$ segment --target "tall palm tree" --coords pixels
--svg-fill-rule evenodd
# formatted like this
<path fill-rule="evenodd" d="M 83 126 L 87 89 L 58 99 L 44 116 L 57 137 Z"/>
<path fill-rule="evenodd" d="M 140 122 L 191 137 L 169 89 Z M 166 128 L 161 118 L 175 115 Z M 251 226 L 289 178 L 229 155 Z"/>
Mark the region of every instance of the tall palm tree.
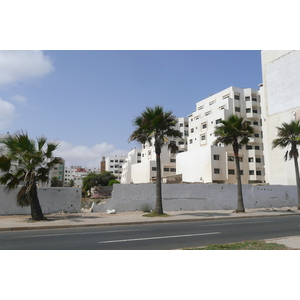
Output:
<path fill-rule="evenodd" d="M 58 147 L 58 142 L 48 143 L 45 137 L 36 138 L 36 141 L 29 138 L 27 132 L 19 131 L 5 138 L 0 141 L 7 147 L 8 151 L 7 155 L 0 156 L 0 171 L 2 171 L 2 175 L 0 177 L 0 184 L 4 184 L 8 192 L 16 188 L 20 185 L 22 186 L 17 194 L 17 204 L 22 207 L 31 205 L 31 215 L 32 219 L 37 221 L 45 219 L 39 202 L 37 191 L 37 185 L 38 181 L 45 182 L 49 181 L 49 173 L 55 164 L 61 162 L 61 158 L 53 158 L 52 155 L 53 151 Z"/>
<path fill-rule="evenodd" d="M 231 115 L 227 120 L 222 120 L 220 125 L 216 127 L 214 133 L 217 138 L 214 143 L 216 145 L 220 143 L 227 145 L 232 145 L 235 159 L 236 170 L 237 176 L 237 189 L 238 195 L 237 208 L 236 212 L 245 212 L 243 200 L 240 167 L 239 158 L 238 154 L 239 154 L 239 145 L 245 145 L 249 142 L 249 138 L 253 135 L 254 131 L 253 127 L 241 117 L 235 115 Z"/>
<path fill-rule="evenodd" d="M 290 123 L 282 123 L 281 127 L 276 127 L 278 131 L 277 138 L 272 141 L 272 147 L 273 149 L 277 147 L 283 148 L 290 147 L 290 150 L 287 150 L 284 158 L 285 162 L 289 156 L 289 159 L 294 159 L 294 163 L 296 178 L 297 189 L 298 201 L 298 210 L 300 210 L 300 185 L 299 170 L 298 161 L 299 153 L 297 148 L 300 143 L 300 121 L 299 120 L 295 121 L 291 121 Z"/>
<path fill-rule="evenodd" d="M 161 151 L 162 147 L 167 146 L 171 149 L 171 152 L 175 153 L 178 148 L 175 143 L 170 142 L 170 138 L 175 139 L 182 138 L 182 133 L 178 130 L 174 129 L 177 122 L 176 117 L 172 113 L 172 111 L 164 111 L 164 108 L 160 106 L 155 106 L 154 108 L 146 107 L 146 110 L 142 112 L 142 114 L 134 119 L 133 123 L 136 128 L 129 138 L 129 141 L 136 141 L 142 144 L 150 143 L 150 145 L 154 145 L 156 156 L 156 200 L 155 213 L 159 215 L 163 213 L 162 201 L 161 178 Z"/>

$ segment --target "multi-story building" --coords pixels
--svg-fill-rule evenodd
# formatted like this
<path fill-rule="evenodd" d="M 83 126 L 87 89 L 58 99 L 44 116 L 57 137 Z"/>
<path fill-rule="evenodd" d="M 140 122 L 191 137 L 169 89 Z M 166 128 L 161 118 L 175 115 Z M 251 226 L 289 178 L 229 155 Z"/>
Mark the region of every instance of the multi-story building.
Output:
<path fill-rule="evenodd" d="M 153 144 L 146 143 L 142 147 L 140 154 L 140 162 L 131 165 L 131 177 L 130 182 L 128 176 L 126 183 L 146 183 L 151 182 L 156 180 L 156 158 L 155 149 Z M 171 152 L 167 147 L 162 147 L 161 158 L 162 177 L 166 177 L 176 175 L 176 158 L 177 154 Z M 175 143 L 178 147 L 178 152 L 183 152 L 187 150 L 188 123 L 188 118 L 177 118 L 177 125 L 173 128 L 182 132 L 182 139 L 175 140 L 171 140 L 168 142 Z"/>
<path fill-rule="evenodd" d="M 116 179 L 117 180 L 121 182 L 122 176 L 122 166 L 125 162 L 126 157 L 124 156 L 119 156 L 115 155 L 117 156 L 110 156 L 106 158 L 105 162 L 105 171 L 108 171 L 115 175 Z"/>
<path fill-rule="evenodd" d="M 296 183 L 294 164 L 293 160 L 284 161 L 283 157 L 288 149 L 284 149 L 278 148 L 272 149 L 272 142 L 277 136 L 278 131 L 276 127 L 280 127 L 283 122 L 289 123 L 293 120 L 300 120 L 300 114 L 300 51 L 284 50 L 265 50 L 261 52 L 263 83 L 261 88 L 262 92 L 262 116 L 263 124 L 266 177 L 266 182 L 272 184 L 295 185 Z"/>
<path fill-rule="evenodd" d="M 177 159 L 176 168 L 177 174 L 182 174 L 182 180 L 185 182 L 204 182 L 227 183 L 236 183 L 234 156 L 233 150 L 231 145 L 225 147 L 221 144 L 217 146 L 213 145 L 216 138 L 214 134 L 215 127 L 223 120 L 227 119 L 232 114 L 242 117 L 254 127 L 255 131 L 255 135 L 250 140 L 248 145 L 242 147 L 239 151 L 240 162 L 242 175 L 242 183 L 249 183 L 264 182 L 264 163 L 261 124 L 261 117 L 260 98 L 259 91 L 249 88 L 243 89 L 235 87 L 230 87 L 222 91 L 203 100 L 196 103 L 196 111 L 189 116 L 189 126 L 188 151 L 178 154 Z"/>
<path fill-rule="evenodd" d="M 55 165 L 54 166 L 50 171 L 49 176 L 49 186 L 51 186 L 51 179 L 56 177 L 58 180 L 62 182 L 62 186 L 64 186 L 65 179 L 64 181 L 65 175 L 65 163 L 64 159 L 60 158 L 61 160 L 61 162 Z"/>
<path fill-rule="evenodd" d="M 81 166 L 73 166 L 65 168 L 64 177 L 64 186 L 68 186 L 70 185 L 70 181 L 73 180 L 74 186 L 75 187 L 82 187 L 83 179 L 90 173 L 100 174 L 100 170 L 95 168 L 94 169 L 90 169 L 84 168 Z"/>
<path fill-rule="evenodd" d="M 127 158 L 126 158 L 124 163 L 122 166 L 122 172 L 121 183 L 124 184 L 132 183 L 133 182 L 131 174 L 131 169 L 132 165 L 141 163 L 141 154 L 142 150 L 141 149 L 133 148 L 128 154 Z"/>

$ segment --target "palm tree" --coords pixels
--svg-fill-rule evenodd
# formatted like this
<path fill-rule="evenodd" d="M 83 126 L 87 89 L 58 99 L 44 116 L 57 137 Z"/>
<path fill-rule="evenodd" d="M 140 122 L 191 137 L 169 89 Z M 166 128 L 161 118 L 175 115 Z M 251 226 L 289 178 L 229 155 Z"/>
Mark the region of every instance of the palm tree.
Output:
<path fill-rule="evenodd" d="M 29 138 L 27 133 L 22 131 L 18 131 L 14 135 L 10 135 L 2 140 L 0 141 L 7 147 L 8 151 L 6 156 L 0 156 L 0 169 L 2 172 L 0 179 L 0 183 L 5 185 L 7 193 L 21 185 L 21 187 L 17 195 L 17 204 L 22 207 L 31 205 L 31 215 L 32 219 L 37 221 L 45 219 L 39 202 L 37 191 L 37 185 L 38 181 L 45 182 L 49 181 L 49 172 L 54 165 L 61 162 L 61 158 L 53 158 L 52 155 L 53 151 L 58 147 L 58 143 L 47 143 L 46 138 L 42 137 L 36 139 L 37 143 L 33 140 Z"/>
<path fill-rule="evenodd" d="M 182 138 L 182 133 L 178 130 L 174 129 L 177 122 L 176 117 L 172 113 L 172 111 L 164 111 L 163 107 L 159 106 L 155 106 L 154 108 L 146 107 L 146 110 L 142 112 L 141 116 L 136 117 L 133 121 L 133 123 L 136 128 L 129 138 L 129 141 L 136 141 L 142 144 L 150 143 L 149 144 L 154 145 L 156 156 L 156 200 L 155 213 L 159 215 L 163 214 L 162 200 L 161 179 L 161 151 L 162 147 L 166 146 L 170 149 L 172 153 L 176 153 L 178 148 L 175 143 L 169 141 L 170 138 L 175 139 Z"/>
<path fill-rule="evenodd" d="M 253 135 L 254 131 L 253 127 L 246 121 L 241 117 L 235 115 L 231 115 L 227 120 L 222 120 L 220 125 L 216 127 L 214 134 L 217 138 L 214 143 L 216 145 L 220 143 L 227 145 L 232 145 L 235 159 L 236 170 L 237 176 L 237 189 L 238 195 L 237 208 L 236 212 L 245 212 L 243 200 L 240 167 L 239 158 L 238 154 L 240 145 L 245 145 L 249 142 L 249 138 Z"/>
<path fill-rule="evenodd" d="M 277 138 L 272 141 L 272 148 L 280 147 L 281 148 L 291 147 L 289 152 L 288 149 L 284 157 L 285 162 L 289 156 L 289 159 L 294 159 L 295 172 L 296 176 L 297 191 L 298 199 L 298 210 L 300 210 L 300 185 L 299 170 L 298 161 L 299 153 L 297 147 L 300 143 L 300 121 L 299 120 L 295 121 L 291 121 L 290 123 L 282 123 L 281 127 L 276 127 L 278 131 Z"/>

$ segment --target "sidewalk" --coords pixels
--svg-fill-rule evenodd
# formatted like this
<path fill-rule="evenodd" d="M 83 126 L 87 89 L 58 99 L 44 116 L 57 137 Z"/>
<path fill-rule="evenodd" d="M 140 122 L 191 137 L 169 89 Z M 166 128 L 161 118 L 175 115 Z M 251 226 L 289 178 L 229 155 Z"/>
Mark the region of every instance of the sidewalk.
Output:
<path fill-rule="evenodd" d="M 122 212 L 114 214 L 96 213 L 85 211 L 78 213 L 66 213 L 62 212 L 46 215 L 47 220 L 37 222 L 29 220 L 30 216 L 28 215 L 18 215 L 0 216 L 0 231 L 25 230 L 50 229 L 82 227 L 101 226 L 126 225 L 136 224 L 155 223 L 178 222 L 203 221 L 208 220 L 218 220 L 263 217 L 298 215 L 300 214 L 296 207 L 284 207 L 286 208 L 262 209 L 246 209 L 246 213 L 238 213 L 226 210 L 208 211 L 180 211 L 164 212 L 170 216 L 166 217 L 156 217 L 152 218 L 144 217 L 144 213 L 140 211 L 132 212 Z M 299 236 L 291 237 L 283 237 L 279 239 L 265 240 L 269 242 L 274 242 L 285 245 L 294 249 L 300 249 L 300 230 L 299 232 Z"/>

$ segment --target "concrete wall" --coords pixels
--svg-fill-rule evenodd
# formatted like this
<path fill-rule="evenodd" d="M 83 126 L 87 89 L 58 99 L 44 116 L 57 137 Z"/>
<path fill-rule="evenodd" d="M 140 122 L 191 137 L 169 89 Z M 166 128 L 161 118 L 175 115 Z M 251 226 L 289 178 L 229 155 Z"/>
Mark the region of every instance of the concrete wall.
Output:
<path fill-rule="evenodd" d="M 235 210 L 237 207 L 237 186 L 232 184 L 162 184 L 163 200 L 163 207 L 165 211 L 192 210 Z M 155 184 L 130 184 L 126 185 L 114 185 L 114 187 L 111 199 L 107 199 L 106 202 L 94 206 L 94 212 L 104 212 L 108 209 L 116 209 L 117 212 L 142 210 L 142 204 L 148 204 L 153 210 L 155 206 Z M 267 208 L 274 207 L 297 206 L 297 195 L 296 186 L 282 186 L 278 185 L 274 186 L 264 185 L 243 185 L 243 195 L 245 208 Z"/>
<path fill-rule="evenodd" d="M 81 188 L 38 188 L 38 195 L 41 207 L 44 214 L 54 213 L 63 210 L 69 212 L 77 213 L 81 211 Z M 30 207 L 24 207 L 24 208 L 17 206 L 16 201 L 17 190 L 14 190 L 7 194 L 4 190 L 4 186 L 0 186 L 0 215 L 25 214 L 30 214 Z"/>

